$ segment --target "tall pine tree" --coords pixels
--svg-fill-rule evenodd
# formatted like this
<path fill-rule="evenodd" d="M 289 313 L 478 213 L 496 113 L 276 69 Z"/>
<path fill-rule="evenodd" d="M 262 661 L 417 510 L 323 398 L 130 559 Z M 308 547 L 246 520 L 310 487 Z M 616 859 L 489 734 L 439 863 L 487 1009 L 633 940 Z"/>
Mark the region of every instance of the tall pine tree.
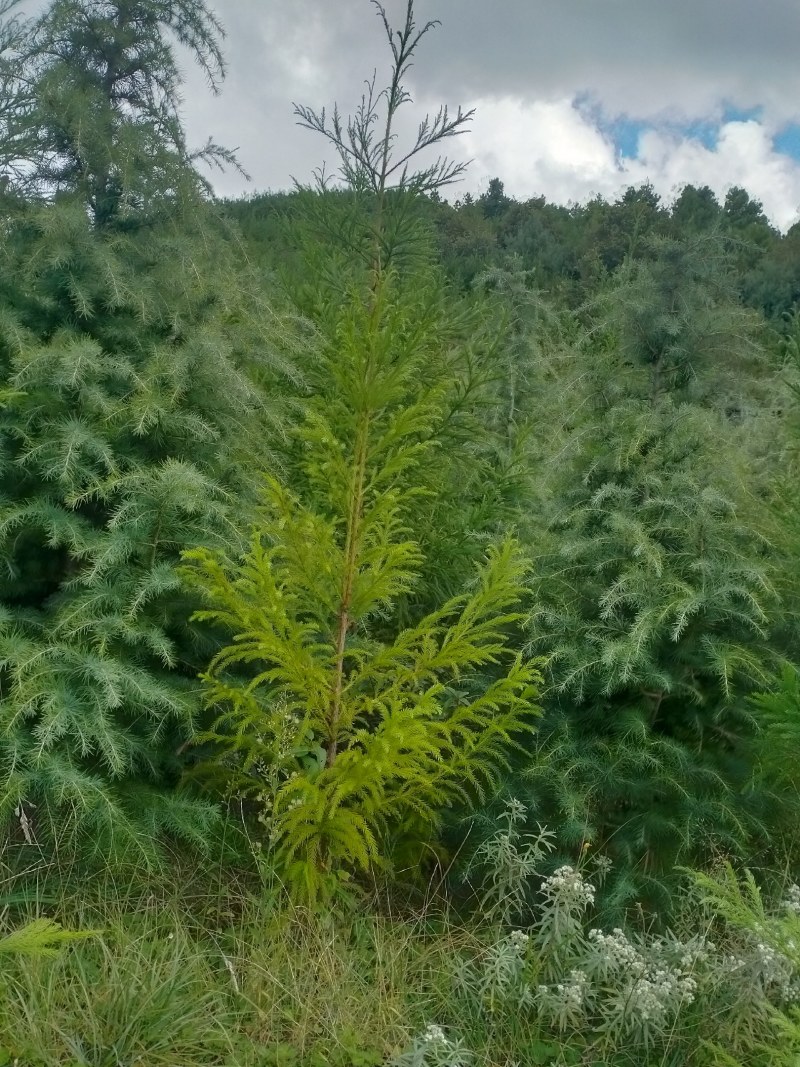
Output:
<path fill-rule="evenodd" d="M 270 377 L 270 314 L 207 203 L 207 187 L 185 145 L 177 111 L 178 69 L 170 34 L 189 48 L 215 85 L 221 77 L 220 29 L 203 3 L 192 0 L 57 0 L 33 28 L 23 55 L 30 132 L 24 196 L 7 201 L 0 269 L 0 349 L 5 404 L 0 412 L 0 566 L 0 727 L 3 733 L 0 820 L 33 829 L 40 840 L 78 828 L 93 848 L 151 855 L 160 833 L 174 831 L 202 841 L 214 809 L 176 791 L 182 747 L 191 734 L 200 702 L 195 674 L 210 645 L 188 621 L 192 608 L 175 572 L 180 552 L 193 544 L 236 544 L 254 495 L 251 460 L 263 467 L 273 413 L 261 387 Z"/>

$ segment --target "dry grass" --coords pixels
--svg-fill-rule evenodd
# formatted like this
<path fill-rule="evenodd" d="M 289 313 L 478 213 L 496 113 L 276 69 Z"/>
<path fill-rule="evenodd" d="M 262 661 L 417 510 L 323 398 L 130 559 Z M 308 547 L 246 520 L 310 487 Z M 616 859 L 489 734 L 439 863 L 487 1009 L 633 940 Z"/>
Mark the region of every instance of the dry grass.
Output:
<path fill-rule="evenodd" d="M 14 909 L 14 924 L 37 912 L 55 915 L 69 928 L 100 928 L 100 936 L 65 950 L 57 959 L 20 959 L 8 964 L 0 1000 L 0 1052 L 28 1067 L 130 1067 L 196 1067 L 203 1064 L 272 1065 L 291 1047 L 299 1064 L 316 1063 L 320 1055 L 341 1066 L 379 1061 L 404 1046 L 410 1035 L 433 1018 L 448 990 L 451 960 L 466 948 L 472 936 L 431 909 L 398 917 L 368 909 L 340 909 L 335 917 L 314 915 L 278 903 L 274 895 L 244 895 L 241 891 L 200 893 L 111 880 L 78 897 L 65 894 L 55 907 Z"/>

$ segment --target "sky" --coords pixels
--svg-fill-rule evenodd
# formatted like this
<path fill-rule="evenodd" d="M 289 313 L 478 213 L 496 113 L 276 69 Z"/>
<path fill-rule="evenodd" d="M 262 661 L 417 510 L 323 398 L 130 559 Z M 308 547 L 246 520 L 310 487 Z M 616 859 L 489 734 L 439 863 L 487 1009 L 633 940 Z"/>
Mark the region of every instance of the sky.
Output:
<path fill-rule="evenodd" d="M 412 132 L 420 118 L 443 103 L 477 109 L 470 131 L 450 144 L 451 157 L 472 160 L 465 181 L 449 195 L 484 192 L 491 177 L 501 177 L 507 193 L 521 199 L 541 194 L 558 203 L 582 202 L 596 194 L 613 198 L 630 185 L 649 181 L 667 201 L 685 184 L 709 184 L 721 198 L 731 185 L 742 185 L 760 201 L 774 224 L 784 230 L 800 218 L 800 0 L 416 0 L 417 20 L 440 19 L 442 25 L 426 37 L 407 83 L 413 97 L 400 132 Z M 221 195 L 288 188 L 294 178 L 304 183 L 327 154 L 323 139 L 295 125 L 292 101 L 320 107 L 337 101 L 346 112 L 357 103 L 364 80 L 377 68 L 379 84 L 388 71 L 389 53 L 382 26 L 369 0 L 209 0 L 227 30 L 228 76 L 220 96 L 211 97 L 199 72 L 186 68 L 184 114 L 191 140 L 199 144 L 209 136 L 234 149 L 253 180 L 248 184 L 233 172 L 213 178 Z M 404 17 L 406 0 L 384 0 L 392 24 Z"/>

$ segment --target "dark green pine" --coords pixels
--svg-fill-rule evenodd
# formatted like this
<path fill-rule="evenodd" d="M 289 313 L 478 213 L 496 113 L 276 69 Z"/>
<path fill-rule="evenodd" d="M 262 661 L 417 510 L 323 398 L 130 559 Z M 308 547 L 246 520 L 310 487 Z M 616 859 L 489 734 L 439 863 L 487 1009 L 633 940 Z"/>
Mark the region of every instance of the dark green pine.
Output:
<path fill-rule="evenodd" d="M 66 839 L 69 826 L 99 850 L 150 854 L 163 832 L 204 840 L 215 809 L 175 789 L 199 705 L 196 673 L 212 647 L 209 636 L 187 622 L 194 606 L 175 573 L 181 551 L 193 545 L 237 549 L 276 422 L 267 388 L 276 378 L 277 328 L 258 286 L 241 264 L 236 243 L 217 218 L 185 144 L 175 108 L 178 75 L 168 31 L 188 45 L 211 78 L 220 78 L 219 28 L 201 2 L 57 0 L 34 29 L 32 122 L 37 126 L 25 185 L 3 201 L 5 237 L 0 254 L 0 365 L 2 369 L 0 539 L 0 721 L 3 733 L 0 820 L 7 821 L 21 802 L 36 814 L 37 833 Z"/>

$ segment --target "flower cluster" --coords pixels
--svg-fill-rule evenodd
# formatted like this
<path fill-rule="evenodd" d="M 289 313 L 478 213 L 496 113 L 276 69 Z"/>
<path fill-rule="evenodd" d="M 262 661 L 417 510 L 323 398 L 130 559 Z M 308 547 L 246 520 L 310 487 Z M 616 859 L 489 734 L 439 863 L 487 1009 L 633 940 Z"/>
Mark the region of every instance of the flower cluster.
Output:
<path fill-rule="evenodd" d="M 544 880 L 541 888 L 542 894 L 547 904 L 556 905 L 571 911 L 587 907 L 594 903 L 595 897 L 595 887 L 586 881 L 580 872 L 569 865 L 565 865 L 556 870 L 553 874 Z"/>
<path fill-rule="evenodd" d="M 589 978 L 586 973 L 578 969 L 573 969 L 569 974 L 567 981 L 558 983 L 551 986 L 541 985 L 537 988 L 535 1002 L 544 1015 L 561 1031 L 570 1026 L 580 1025 L 588 1005 L 590 990 Z"/>
<path fill-rule="evenodd" d="M 557 984 L 556 989 L 557 994 L 562 997 L 567 1008 L 572 1012 L 577 1014 L 583 1007 L 587 989 L 588 981 L 587 975 L 582 971 L 574 969 L 570 972 L 568 983 Z"/>
<path fill-rule="evenodd" d="M 529 941 L 529 935 L 521 930 L 513 930 L 508 939 L 512 946 L 521 953 L 526 947 Z"/>
<path fill-rule="evenodd" d="M 677 955 L 679 959 L 679 964 L 682 970 L 687 971 L 691 970 L 702 964 L 708 963 L 716 951 L 716 944 L 699 935 L 688 943 L 676 943 Z"/>
<path fill-rule="evenodd" d="M 426 1044 L 436 1044 L 449 1046 L 450 1042 L 441 1026 L 434 1024 L 428 1024 L 425 1031 L 421 1036 L 421 1041 Z"/>
<path fill-rule="evenodd" d="M 765 996 L 773 994 L 781 1001 L 794 1001 L 798 999 L 798 980 L 793 963 L 786 955 L 764 940 L 753 940 L 752 953 L 749 966 L 751 981 L 758 985 Z"/>
<path fill-rule="evenodd" d="M 578 941 L 582 938 L 585 911 L 595 900 L 595 887 L 584 878 L 580 871 L 565 864 L 543 881 L 541 888 L 541 912 L 536 927 L 536 941 L 546 957 L 545 971 L 553 978 L 567 966 Z"/>
<path fill-rule="evenodd" d="M 600 929 L 590 929 L 588 936 L 590 951 L 590 964 L 592 971 L 603 978 L 607 978 L 609 974 L 623 968 L 632 969 L 639 965 L 641 957 L 638 951 L 620 928 L 615 928 L 611 934 L 604 934 Z"/>
<path fill-rule="evenodd" d="M 784 908 L 791 914 L 796 916 L 800 916 L 800 886 L 793 884 L 788 889 L 787 899 L 783 903 Z"/>
<path fill-rule="evenodd" d="M 473 1060 L 461 1040 L 449 1038 L 441 1026 L 431 1022 L 422 1034 L 416 1037 L 406 1051 L 392 1061 L 392 1067 L 467 1067 Z"/>
<path fill-rule="evenodd" d="M 619 987 L 612 1001 L 611 1010 L 628 1029 L 642 1032 L 652 1028 L 661 1028 L 676 1014 L 680 1007 L 693 1001 L 697 990 L 697 982 L 693 977 L 673 968 L 650 966 L 639 975 L 631 975 L 630 980 Z"/>

